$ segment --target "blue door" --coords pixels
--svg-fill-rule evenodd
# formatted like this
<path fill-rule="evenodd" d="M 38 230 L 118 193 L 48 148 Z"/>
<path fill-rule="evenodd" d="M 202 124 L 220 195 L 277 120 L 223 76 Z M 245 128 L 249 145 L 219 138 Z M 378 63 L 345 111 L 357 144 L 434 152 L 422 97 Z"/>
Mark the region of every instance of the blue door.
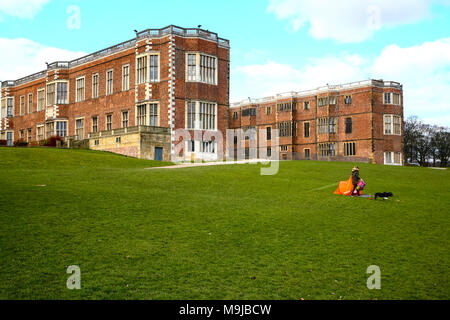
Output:
<path fill-rule="evenodd" d="M 155 147 L 155 160 L 158 161 L 162 161 L 163 159 L 163 148 L 161 147 Z"/>
<path fill-rule="evenodd" d="M 13 146 L 13 133 L 11 132 L 7 132 L 7 146 Z"/>

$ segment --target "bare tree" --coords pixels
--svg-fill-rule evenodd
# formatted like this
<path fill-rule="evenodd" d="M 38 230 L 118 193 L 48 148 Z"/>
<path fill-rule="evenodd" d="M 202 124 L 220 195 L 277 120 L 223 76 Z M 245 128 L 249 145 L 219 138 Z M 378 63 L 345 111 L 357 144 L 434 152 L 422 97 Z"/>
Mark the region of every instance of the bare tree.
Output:
<path fill-rule="evenodd" d="M 431 139 L 432 135 L 431 126 L 421 123 L 418 127 L 418 136 L 416 142 L 415 148 L 417 153 L 417 157 L 418 161 L 421 166 L 428 166 L 428 161 L 432 153 L 432 148 Z"/>
<path fill-rule="evenodd" d="M 447 167 L 448 165 L 450 154 L 450 132 L 449 128 L 447 128 L 441 127 L 436 130 L 433 137 L 433 144 L 436 149 L 436 156 L 440 161 L 441 168 L 442 167 Z"/>
<path fill-rule="evenodd" d="M 404 155 L 406 163 L 413 162 L 418 160 L 418 156 L 416 148 L 417 142 L 420 136 L 419 128 L 422 124 L 420 120 L 417 117 L 413 116 L 407 119 L 404 124 Z"/>

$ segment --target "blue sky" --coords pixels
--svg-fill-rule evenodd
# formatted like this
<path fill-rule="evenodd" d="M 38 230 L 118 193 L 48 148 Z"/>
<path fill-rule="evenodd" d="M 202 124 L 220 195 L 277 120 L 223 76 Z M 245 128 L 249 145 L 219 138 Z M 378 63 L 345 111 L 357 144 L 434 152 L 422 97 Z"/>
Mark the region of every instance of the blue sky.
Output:
<path fill-rule="evenodd" d="M 405 89 L 405 115 L 417 115 L 429 122 L 450 126 L 450 105 L 446 96 L 450 89 L 450 0 L 373 0 L 369 1 L 353 0 L 330 1 L 322 0 L 287 0 L 169 1 L 151 1 L 21 0 L 0 0 L 0 80 L 14 79 L 44 69 L 44 62 L 74 58 L 132 38 L 134 34 L 133 29 L 159 28 L 172 24 L 184 27 L 195 27 L 199 24 L 231 41 L 231 99 L 237 101 L 250 97 L 255 98 L 293 90 L 298 91 L 315 88 L 329 83 L 334 84 L 373 78 L 403 82 Z M 69 28 L 66 23 L 76 21 L 72 7 L 79 8 L 79 27 Z"/>

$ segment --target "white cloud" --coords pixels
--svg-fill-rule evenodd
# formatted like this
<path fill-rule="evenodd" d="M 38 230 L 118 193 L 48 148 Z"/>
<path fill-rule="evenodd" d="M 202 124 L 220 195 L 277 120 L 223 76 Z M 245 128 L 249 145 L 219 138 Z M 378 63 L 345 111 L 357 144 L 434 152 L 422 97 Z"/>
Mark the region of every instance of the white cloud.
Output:
<path fill-rule="evenodd" d="M 342 54 L 335 57 L 325 57 L 309 60 L 303 67 L 297 68 L 293 66 L 270 61 L 265 63 L 238 67 L 232 70 L 232 101 L 244 100 L 249 96 L 253 98 L 259 98 L 289 91 L 297 91 L 313 89 L 328 84 L 337 84 L 367 79 L 371 78 L 398 81 L 404 85 L 404 104 L 406 116 L 416 115 L 434 124 L 450 126 L 450 102 L 447 97 L 450 90 L 450 38 L 446 38 L 411 47 L 403 48 L 396 45 L 387 46 L 376 58 L 366 58 L 359 55 Z"/>
<path fill-rule="evenodd" d="M 7 48 L 7 50 L 0 50 L 0 80 L 14 80 L 45 69 L 46 67 L 45 62 L 52 63 L 50 62 L 72 60 L 86 54 L 83 52 L 74 52 L 67 50 L 53 47 L 49 47 L 35 42 L 31 40 L 22 38 L 14 39 L 0 38 L 0 48 Z"/>
<path fill-rule="evenodd" d="M 254 98 L 269 96 L 279 93 L 292 91 L 307 90 L 322 86 L 328 83 L 333 83 L 348 82 L 367 77 L 362 69 L 364 67 L 365 61 L 360 55 L 343 55 L 339 57 L 326 57 L 319 59 L 310 59 L 308 63 L 302 68 L 296 68 L 290 65 L 282 64 L 270 60 L 263 64 L 256 64 L 238 67 L 232 70 L 232 87 L 233 98 L 238 100 L 246 99 L 249 95 Z"/>
<path fill-rule="evenodd" d="M 410 115 L 418 115 L 423 118 L 432 119 L 434 123 L 445 125 L 450 125 L 450 102 L 447 97 L 450 90 L 450 38 L 436 40 L 432 42 L 426 42 L 420 45 L 404 48 L 395 45 L 387 46 L 374 61 L 372 68 L 372 72 L 375 77 L 383 77 L 402 82 L 404 85 L 405 112 Z"/>
<path fill-rule="evenodd" d="M 278 19 L 288 20 L 294 31 L 309 25 L 309 34 L 316 39 L 333 39 L 343 43 L 360 42 L 370 38 L 374 32 L 384 27 L 391 27 L 402 24 L 412 23 L 426 18 L 430 16 L 430 7 L 432 3 L 441 3 L 445 4 L 447 0 L 394 0 L 374 0 L 370 1 L 352 0 L 328 1 L 330 0 L 270 0 L 267 11 L 275 14 Z"/>
<path fill-rule="evenodd" d="M 51 0 L 0 0 L 0 14 L 5 14 L 9 16 L 12 16 L 24 19 L 32 19 L 42 8 L 46 4 Z"/>

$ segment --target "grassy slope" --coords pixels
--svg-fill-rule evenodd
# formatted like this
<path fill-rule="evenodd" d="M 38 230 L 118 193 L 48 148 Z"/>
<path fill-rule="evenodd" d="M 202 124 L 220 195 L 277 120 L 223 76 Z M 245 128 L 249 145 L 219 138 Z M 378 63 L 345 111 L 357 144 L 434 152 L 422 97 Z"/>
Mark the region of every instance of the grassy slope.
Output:
<path fill-rule="evenodd" d="M 366 180 L 368 192 L 391 191 L 396 195 L 391 201 L 374 201 L 332 195 L 335 187 L 313 190 L 349 178 L 352 163 L 283 162 L 276 176 L 260 176 L 259 165 L 243 165 L 165 170 L 142 170 L 156 163 L 96 152 L 61 150 L 0 148 L 0 299 L 81 299 L 302 299 L 345 299 L 447 299 L 449 295 L 449 242 L 450 172 L 423 168 L 391 167 L 361 164 L 361 176 Z M 64 285 L 68 276 L 65 272 L 68 265 L 80 265 L 82 275 L 82 290 L 69 291 Z M 365 269 L 372 264 L 380 266 L 382 275 L 381 290 L 367 290 Z"/>

